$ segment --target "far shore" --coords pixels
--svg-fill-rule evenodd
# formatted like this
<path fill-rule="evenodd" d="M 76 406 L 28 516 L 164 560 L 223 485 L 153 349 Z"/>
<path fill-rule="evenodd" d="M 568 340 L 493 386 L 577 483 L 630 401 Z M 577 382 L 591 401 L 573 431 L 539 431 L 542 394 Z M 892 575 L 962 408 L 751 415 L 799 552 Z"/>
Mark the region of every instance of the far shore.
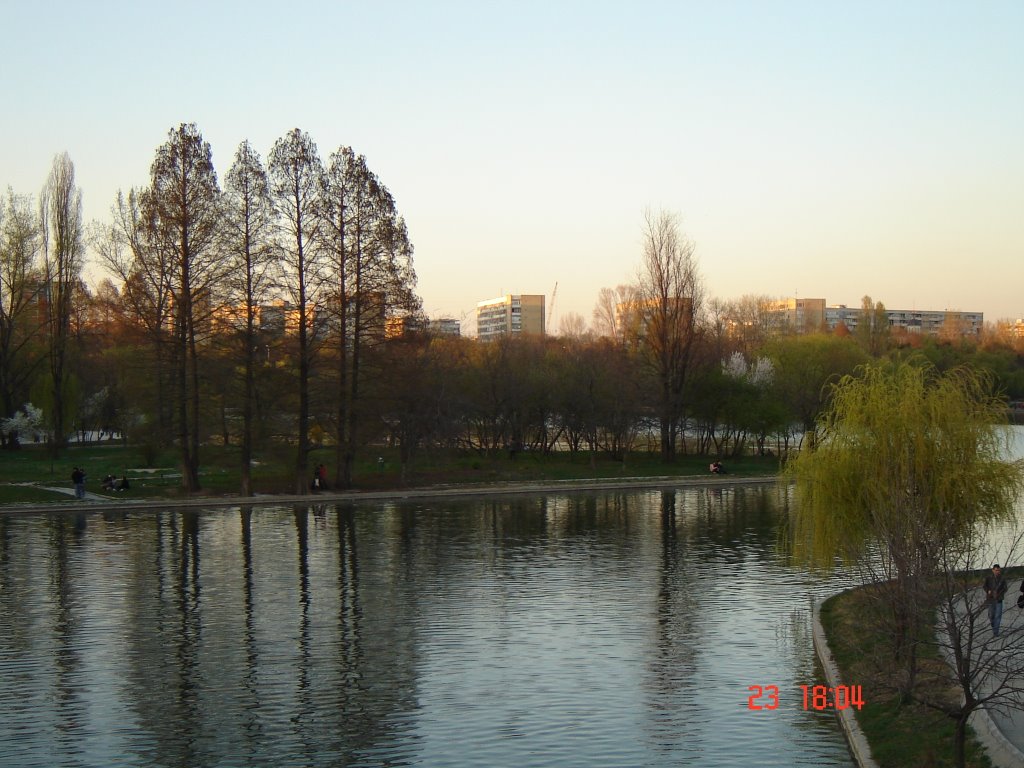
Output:
<path fill-rule="evenodd" d="M 403 501 L 413 499 L 432 499 L 476 497 L 500 495 L 521 495 L 618 490 L 636 490 L 679 487 L 715 487 L 777 483 L 777 476 L 692 475 L 686 476 L 635 477 L 611 480 L 598 478 L 535 482 L 514 482 L 448 486 L 444 485 L 369 491 L 322 491 L 305 494 L 266 494 L 249 497 L 201 495 L 184 498 L 121 499 L 91 494 L 87 499 L 38 503 L 19 503 L 0 506 L 0 514 L 16 514 L 37 512 L 121 511 L 166 508 L 204 508 L 244 506 L 311 505 L 329 503 L 359 503 L 381 501 Z"/>

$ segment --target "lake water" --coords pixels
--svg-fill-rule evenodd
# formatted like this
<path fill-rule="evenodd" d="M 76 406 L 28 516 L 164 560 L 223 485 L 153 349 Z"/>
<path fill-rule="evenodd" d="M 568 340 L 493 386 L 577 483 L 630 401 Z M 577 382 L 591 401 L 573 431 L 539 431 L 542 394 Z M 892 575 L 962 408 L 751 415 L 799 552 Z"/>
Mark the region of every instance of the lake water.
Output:
<path fill-rule="evenodd" d="M 789 497 L 774 485 L 737 487 L 314 507 L 0 516 L 0 766 L 585 766 L 852 766 L 834 715 L 803 710 L 800 687 L 818 682 L 810 635 L 811 601 L 841 588 L 843 576 L 816 577 L 788 564 L 776 549 L 780 511 Z M 755 712 L 747 707 L 751 685 L 778 686 L 779 707 Z"/>

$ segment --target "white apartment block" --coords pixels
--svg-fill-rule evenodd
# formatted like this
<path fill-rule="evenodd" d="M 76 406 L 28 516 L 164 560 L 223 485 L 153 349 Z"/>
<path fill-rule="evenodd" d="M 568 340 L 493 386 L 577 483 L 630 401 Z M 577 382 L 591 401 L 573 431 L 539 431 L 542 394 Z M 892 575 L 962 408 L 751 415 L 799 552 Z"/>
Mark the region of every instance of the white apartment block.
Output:
<path fill-rule="evenodd" d="M 825 330 L 832 333 L 841 323 L 851 332 L 855 331 L 861 319 L 863 310 L 860 306 L 850 307 L 843 305 L 826 306 L 825 298 L 807 298 L 803 299 L 783 299 L 772 303 L 769 308 L 770 316 L 777 328 L 799 333 L 815 332 Z M 979 336 L 984 326 L 984 313 L 949 310 L 898 310 L 886 309 L 889 328 L 909 333 L 937 336 L 944 332 L 962 336 Z"/>
<path fill-rule="evenodd" d="M 885 309 L 890 329 L 930 336 L 937 336 L 944 332 L 962 336 L 980 336 L 984 325 L 984 317 L 982 312 L 967 312 L 952 310 L 901 310 Z M 839 305 L 825 308 L 825 323 L 829 331 L 834 331 L 841 322 L 852 332 L 856 330 L 862 314 L 862 308 Z"/>

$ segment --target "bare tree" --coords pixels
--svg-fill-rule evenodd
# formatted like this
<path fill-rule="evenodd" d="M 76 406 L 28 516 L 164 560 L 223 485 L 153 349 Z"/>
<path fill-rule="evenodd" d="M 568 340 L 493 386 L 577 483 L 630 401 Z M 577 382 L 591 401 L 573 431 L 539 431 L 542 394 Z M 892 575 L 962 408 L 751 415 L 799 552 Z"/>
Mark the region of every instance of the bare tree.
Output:
<path fill-rule="evenodd" d="M 48 294 L 47 308 L 50 408 L 53 448 L 57 453 L 66 445 L 69 410 L 68 393 L 69 377 L 68 362 L 73 296 L 83 264 L 84 250 L 81 191 L 76 187 L 74 166 L 68 154 L 64 153 L 54 158 L 52 169 L 40 199 L 40 220 L 43 243 L 44 269 Z"/>
<path fill-rule="evenodd" d="M 597 302 L 593 311 L 592 321 L 593 329 L 598 336 L 610 338 L 619 343 L 625 343 L 626 330 L 625 321 L 628 314 L 628 308 L 634 306 L 636 302 L 636 287 L 631 285 L 619 285 L 615 289 L 603 288 L 599 291 Z"/>
<path fill-rule="evenodd" d="M 147 444 L 155 448 L 170 443 L 173 420 L 172 398 L 166 395 L 174 389 L 170 377 L 171 357 L 170 317 L 172 302 L 172 271 L 166 250 L 153 246 L 147 234 L 148 229 L 140 205 L 142 190 L 131 189 L 126 197 L 120 190 L 111 211 L 113 223 L 94 232 L 91 242 L 100 262 L 119 282 L 118 305 L 123 308 L 129 325 L 147 339 L 134 362 L 135 367 L 144 369 L 153 395 L 151 406 L 145 409 L 156 416 L 156 424 L 147 429 Z M 138 388 L 132 393 L 138 398 Z"/>
<path fill-rule="evenodd" d="M 178 436 L 184 487 L 189 493 L 199 489 L 200 399 L 200 371 L 197 342 L 202 314 L 210 312 L 212 295 L 223 266 L 218 247 L 221 221 L 220 192 L 209 146 L 195 124 L 183 124 L 169 132 L 168 141 L 158 149 L 151 170 L 151 185 L 140 198 L 146 236 L 154 249 L 163 254 L 161 258 L 173 278 L 169 280 L 174 316 L 174 363 Z"/>
<path fill-rule="evenodd" d="M 283 283 L 297 310 L 298 422 L 295 491 L 304 494 L 308 488 L 308 465 L 310 417 L 310 378 L 313 355 L 313 325 L 320 280 L 318 254 L 318 229 L 320 221 L 317 215 L 323 170 L 316 145 L 308 134 L 296 128 L 275 142 L 270 155 L 268 172 L 272 197 L 283 219 L 280 243 L 282 257 Z"/>
<path fill-rule="evenodd" d="M 33 341 L 39 329 L 37 314 L 31 311 L 41 287 L 37 266 L 40 244 L 39 221 L 33 212 L 30 198 L 15 195 L 9 188 L 6 197 L 0 201 L 0 410 L 0 416 L 12 416 L 27 396 L 29 384 L 42 358 L 32 352 Z M 17 437 L 0 436 L 6 447 L 17 447 Z"/>
<path fill-rule="evenodd" d="M 562 317 L 559 328 L 559 335 L 563 337 L 574 339 L 580 339 L 587 335 L 588 331 L 585 319 L 579 314 L 575 312 L 569 312 Z"/>
<path fill-rule="evenodd" d="M 936 686 L 920 685 L 915 689 L 917 699 L 955 722 L 954 743 L 956 766 L 964 767 L 967 726 L 971 716 L 981 708 L 988 710 L 990 717 L 1001 717 L 1004 709 L 1024 709 L 1024 623 L 1008 612 L 998 633 L 994 632 L 988 616 L 990 602 L 981 586 L 979 571 L 987 567 L 993 557 L 1007 563 L 1017 561 L 1024 542 L 1024 534 L 1013 535 L 993 554 L 984 544 L 992 528 L 979 527 L 946 543 L 940 552 L 937 648 L 948 665 L 932 667 L 922 666 L 922 684 L 933 674 L 943 683 L 950 682 L 957 690 L 958 696 L 935 695 Z M 1008 592 L 1005 599 L 1014 601 L 1014 592 Z"/>
<path fill-rule="evenodd" d="M 238 346 L 244 371 L 242 404 L 243 424 L 241 452 L 242 492 L 246 497 L 252 494 L 251 470 L 254 410 L 256 398 L 256 358 L 259 347 L 258 342 L 257 314 L 272 285 L 271 269 L 275 263 L 277 252 L 274 242 L 274 209 L 270 198 L 268 178 L 259 156 L 246 141 L 239 146 L 226 180 L 225 211 L 225 225 L 226 243 L 231 262 L 227 283 L 229 296 L 239 309 Z"/>
<path fill-rule="evenodd" d="M 882 302 L 873 303 L 870 296 L 866 295 L 862 298 L 861 310 L 856 329 L 856 338 L 865 350 L 873 357 L 879 357 L 885 352 L 890 336 L 890 329 L 887 312 Z"/>
<path fill-rule="evenodd" d="M 778 303 L 766 295 L 753 295 L 747 294 L 733 301 L 723 302 L 719 312 L 725 326 L 724 331 L 737 347 L 748 359 L 754 357 L 764 346 L 771 337 L 784 329 L 779 328 L 780 314 L 773 312 L 773 305 Z"/>
<path fill-rule="evenodd" d="M 661 457 L 666 461 L 674 461 L 677 450 L 677 441 L 683 428 L 685 388 L 697 340 L 701 331 L 699 322 L 704 302 L 703 283 L 698 271 L 693 242 L 682 233 L 676 216 L 666 212 L 655 214 L 648 212 L 645 216 L 643 252 L 636 291 L 636 298 L 631 310 L 632 327 L 628 330 L 656 382 Z"/>
<path fill-rule="evenodd" d="M 362 438 L 360 416 L 365 383 L 373 377 L 368 354 L 386 341 L 387 323 L 393 319 L 412 316 L 419 311 L 419 301 L 413 290 L 416 278 L 412 265 L 412 248 L 404 221 L 398 214 L 393 197 L 367 165 L 365 158 L 346 146 L 332 154 L 321 195 L 321 209 L 323 241 L 329 264 L 329 305 L 333 321 L 334 352 L 338 361 L 336 484 L 350 487 L 356 452 Z"/>

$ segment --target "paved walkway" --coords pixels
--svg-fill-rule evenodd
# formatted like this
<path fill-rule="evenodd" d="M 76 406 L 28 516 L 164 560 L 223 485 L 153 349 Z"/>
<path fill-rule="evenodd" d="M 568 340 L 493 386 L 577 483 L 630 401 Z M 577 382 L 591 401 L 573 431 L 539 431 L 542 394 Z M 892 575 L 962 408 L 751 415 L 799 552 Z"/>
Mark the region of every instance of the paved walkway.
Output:
<path fill-rule="evenodd" d="M 177 507 L 206 508 L 269 505 L 315 504 L 481 496 L 599 491 L 624 489 L 635 490 L 659 488 L 704 487 L 721 488 L 735 485 L 772 484 L 779 482 L 776 476 L 745 477 L 739 476 L 697 476 L 640 477 L 534 482 L 516 482 L 470 485 L 435 486 L 379 491 L 312 492 L 307 494 L 240 496 L 197 496 L 185 498 L 156 498 L 136 499 L 87 493 L 88 508 L 122 510 Z M 83 501 L 73 498 L 74 490 L 69 487 L 46 487 L 45 489 L 73 497 L 68 501 L 0 505 L 0 512 L 64 511 L 81 509 Z"/>
<path fill-rule="evenodd" d="M 92 502 L 114 502 L 116 499 L 87 491 L 85 491 L 84 500 Z M 41 489 L 74 497 L 75 492 L 73 488 L 61 487 L 37 486 Z M 60 501 L 55 503 L 64 506 Z"/>
<path fill-rule="evenodd" d="M 1021 673 L 1024 668 L 1024 610 L 1016 606 L 1021 580 L 1010 580 L 1010 588 L 1006 596 L 999 637 L 993 637 L 986 612 L 981 615 L 975 645 L 975 663 L 986 666 L 987 673 L 981 682 L 979 693 L 983 695 L 989 694 L 1000 679 L 1009 678 L 1005 688 L 1019 688 L 1005 696 L 1011 701 L 999 706 L 992 706 L 979 710 L 972 716 L 971 723 L 996 768 L 1021 768 L 1024 764 L 1024 678 Z M 981 601 L 980 592 L 972 598 L 976 605 Z"/>
<path fill-rule="evenodd" d="M 1024 677 L 1020 674 L 1024 667 L 1024 609 L 1015 607 L 1021 581 L 1012 579 L 1004 606 L 1000 635 L 993 637 L 986 612 L 979 618 L 974 640 L 974 659 L 976 665 L 985 665 L 987 673 L 979 686 L 981 696 L 990 694 L 999 679 L 1008 679 L 1007 687 L 1022 689 L 1005 697 L 1008 701 L 997 707 L 980 708 L 972 715 L 970 723 L 995 768 L 1021 768 L 1024 764 Z M 861 768 L 876 768 L 877 764 L 871 756 L 870 747 L 850 709 L 837 712 L 854 759 Z M 813 620 L 813 642 L 830 686 L 841 685 L 841 679 L 827 642 L 819 617 L 820 603 L 815 603 Z M 980 589 L 972 597 L 976 607 L 982 599 Z M 940 632 L 939 641 L 943 645 L 947 641 Z"/>

